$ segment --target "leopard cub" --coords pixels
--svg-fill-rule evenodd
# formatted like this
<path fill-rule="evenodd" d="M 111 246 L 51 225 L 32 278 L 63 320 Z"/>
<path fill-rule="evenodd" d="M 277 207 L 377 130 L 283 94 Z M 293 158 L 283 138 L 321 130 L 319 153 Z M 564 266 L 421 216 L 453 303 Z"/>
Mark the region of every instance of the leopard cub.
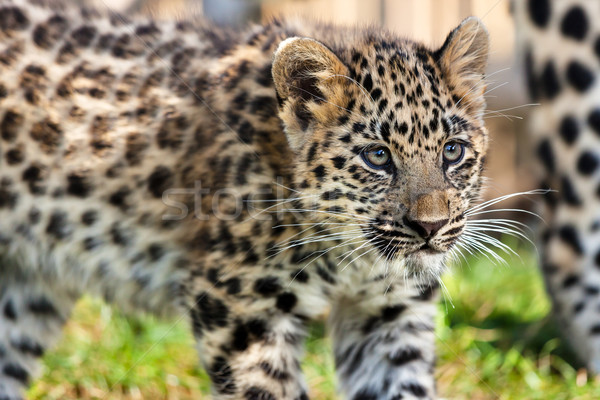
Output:
<path fill-rule="evenodd" d="M 488 138 L 482 119 L 485 68 L 489 46 L 488 33 L 477 18 L 465 19 L 436 51 L 379 29 L 345 28 L 305 21 L 277 20 L 241 32 L 213 27 L 204 22 L 133 20 L 72 5 L 50 6 L 39 0 L 0 0 L 0 399 L 20 399 L 36 371 L 36 360 L 56 341 L 76 299 L 84 293 L 92 293 L 124 309 L 190 320 L 202 363 L 212 380 L 215 399 L 308 399 L 308 390 L 298 366 L 308 321 L 328 313 L 341 393 L 352 399 L 434 398 L 434 319 L 439 276 L 466 227 L 467 211 L 479 197 Z"/>

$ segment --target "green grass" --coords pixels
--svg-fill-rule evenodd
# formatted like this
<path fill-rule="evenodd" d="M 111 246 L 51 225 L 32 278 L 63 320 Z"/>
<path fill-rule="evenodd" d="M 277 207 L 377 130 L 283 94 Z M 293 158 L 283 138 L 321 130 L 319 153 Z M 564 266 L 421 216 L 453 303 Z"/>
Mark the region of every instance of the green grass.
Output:
<path fill-rule="evenodd" d="M 561 339 L 552 320 L 548 317 L 550 306 L 533 258 L 525 250 L 522 262 L 513 258 L 510 267 L 493 265 L 485 258 L 469 259 L 469 265 L 457 266 L 444 280 L 449 292 L 441 303 L 437 327 L 439 361 L 437 371 L 439 395 L 448 399 L 600 399 L 600 381 L 586 375 L 585 370 L 578 367 L 572 354 Z M 58 347 L 44 357 L 44 375 L 28 392 L 29 399 L 210 399 L 209 378 L 198 365 L 193 341 L 185 323 L 160 322 L 150 317 L 125 318 L 116 311 L 100 302 L 86 298 L 79 303 Z M 311 390 L 311 397 L 318 400 L 336 399 L 334 371 L 330 345 L 321 323 L 312 325 L 303 367 Z"/>

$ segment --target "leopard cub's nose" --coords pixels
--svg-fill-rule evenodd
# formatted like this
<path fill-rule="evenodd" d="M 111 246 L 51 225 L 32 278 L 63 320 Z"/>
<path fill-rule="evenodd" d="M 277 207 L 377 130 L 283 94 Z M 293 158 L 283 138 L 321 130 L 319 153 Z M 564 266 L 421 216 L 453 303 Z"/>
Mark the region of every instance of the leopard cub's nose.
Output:
<path fill-rule="evenodd" d="M 422 238 L 426 239 L 431 237 L 437 233 L 442 227 L 448 223 L 449 219 L 446 219 L 434 221 L 427 221 L 411 220 L 405 217 L 404 220 L 405 224 L 419 234 Z"/>

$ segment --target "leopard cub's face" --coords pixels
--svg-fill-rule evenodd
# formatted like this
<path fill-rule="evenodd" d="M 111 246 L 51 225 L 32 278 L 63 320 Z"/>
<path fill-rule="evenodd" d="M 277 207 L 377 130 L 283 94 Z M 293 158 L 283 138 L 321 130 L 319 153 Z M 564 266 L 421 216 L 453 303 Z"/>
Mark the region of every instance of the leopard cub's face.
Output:
<path fill-rule="evenodd" d="M 321 220 L 343 222 L 349 238 L 349 244 L 379 253 L 379 259 L 396 262 L 414 276 L 436 277 L 442 272 L 445 256 L 463 233 L 469 208 L 479 195 L 483 160 L 487 146 L 487 133 L 482 123 L 484 83 L 483 76 L 488 50 L 488 34 L 477 19 L 468 19 L 451 33 L 440 51 L 431 52 L 413 43 L 370 38 L 352 47 L 338 51 L 339 57 L 321 43 L 307 38 L 293 38 L 282 42 L 275 56 L 273 73 L 280 104 L 280 113 L 291 148 L 295 153 L 304 207 L 318 210 L 316 214 Z"/>

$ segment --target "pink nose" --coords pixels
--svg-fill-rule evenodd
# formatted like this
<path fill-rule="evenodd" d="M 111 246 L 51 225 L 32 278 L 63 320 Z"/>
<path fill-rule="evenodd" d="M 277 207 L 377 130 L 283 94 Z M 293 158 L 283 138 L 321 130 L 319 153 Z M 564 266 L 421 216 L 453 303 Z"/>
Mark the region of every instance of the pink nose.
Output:
<path fill-rule="evenodd" d="M 423 238 L 426 239 L 436 234 L 443 226 L 447 224 L 449 220 L 445 219 L 436 221 L 427 221 L 410 220 L 407 218 L 405 218 L 404 223 L 416 232 Z"/>

